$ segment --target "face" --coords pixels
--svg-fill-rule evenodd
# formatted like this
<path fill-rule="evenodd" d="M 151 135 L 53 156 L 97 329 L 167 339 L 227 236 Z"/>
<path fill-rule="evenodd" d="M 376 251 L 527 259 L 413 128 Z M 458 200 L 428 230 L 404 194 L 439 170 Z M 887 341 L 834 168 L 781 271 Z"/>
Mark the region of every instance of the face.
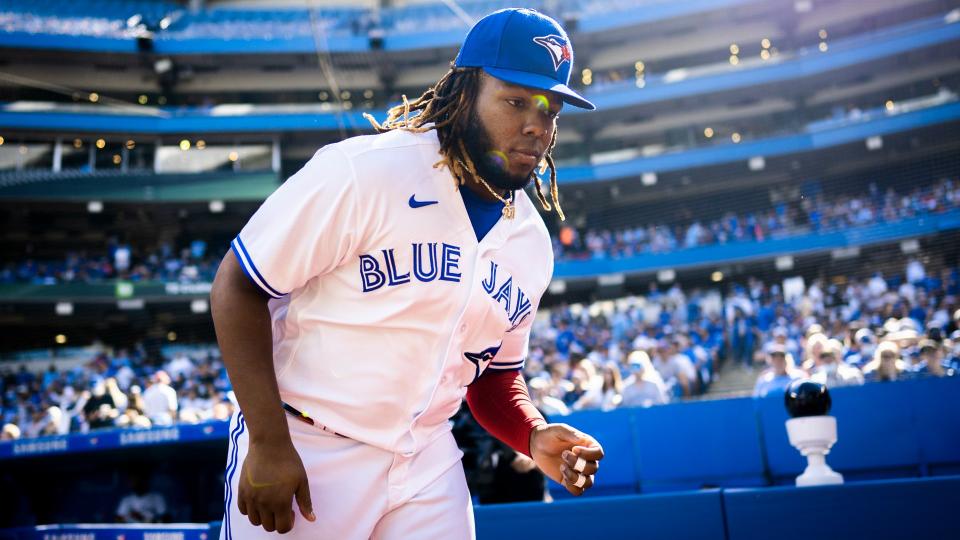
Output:
<path fill-rule="evenodd" d="M 769 355 L 770 365 L 774 368 L 776 372 L 780 373 L 785 372 L 786 368 L 786 356 L 782 353 L 776 352 Z"/>
<path fill-rule="evenodd" d="M 482 178 L 496 188 L 504 190 L 523 189 L 531 181 L 534 170 L 545 156 L 556 128 L 556 119 L 562 107 L 562 101 L 557 93 L 523 87 L 510 84 L 483 73 L 481 79 L 479 92 L 464 141 L 468 152 Z"/>

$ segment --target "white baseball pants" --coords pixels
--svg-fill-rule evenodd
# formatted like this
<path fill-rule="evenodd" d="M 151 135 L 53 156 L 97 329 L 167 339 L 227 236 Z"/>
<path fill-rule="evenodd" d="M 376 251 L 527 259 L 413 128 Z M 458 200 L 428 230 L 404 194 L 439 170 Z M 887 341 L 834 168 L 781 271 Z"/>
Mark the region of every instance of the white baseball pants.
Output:
<path fill-rule="evenodd" d="M 309 539 L 364 540 L 420 539 L 473 540 L 475 535 L 471 500 L 460 459 L 462 454 L 448 431 L 415 455 L 405 456 L 339 436 L 288 418 L 292 441 L 302 459 L 310 484 L 310 490 L 316 522 L 309 522 L 300 513 L 295 501 L 291 502 L 295 516 L 294 529 L 283 535 L 253 526 L 245 515 L 239 512 L 236 499 L 241 468 L 247 452 L 248 436 L 242 413 L 238 413 L 231 419 L 225 482 L 225 513 L 219 540 L 276 539 L 305 540 Z"/>

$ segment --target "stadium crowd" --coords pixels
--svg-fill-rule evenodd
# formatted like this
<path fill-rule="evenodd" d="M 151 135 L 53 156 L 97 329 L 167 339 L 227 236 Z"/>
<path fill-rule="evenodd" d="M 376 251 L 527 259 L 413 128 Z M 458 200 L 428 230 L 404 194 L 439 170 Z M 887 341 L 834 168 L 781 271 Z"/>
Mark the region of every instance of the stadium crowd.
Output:
<path fill-rule="evenodd" d="M 655 405 L 702 393 L 716 376 L 716 366 L 726 358 L 728 370 L 766 365 L 757 378 L 754 395 L 760 397 L 773 392 L 782 392 L 793 378 L 811 378 L 830 387 L 931 376 L 950 376 L 960 372 L 960 268 L 949 268 L 929 275 L 920 259 L 910 258 L 903 274 L 886 278 L 880 273 L 838 284 L 813 281 L 797 292 L 785 291 L 783 285 L 750 279 L 746 285 L 734 285 L 722 299 L 717 291 L 684 291 L 676 284 L 663 293 L 653 284 L 648 295 L 588 306 L 565 306 L 551 310 L 549 319 L 537 322 L 525 371 L 533 400 L 547 415 L 563 415 L 576 410 Z"/>
<path fill-rule="evenodd" d="M 149 355 L 140 347 L 111 354 L 98 354 L 90 361 L 69 369 L 58 369 L 53 365 L 38 375 L 22 366 L 17 370 L 6 369 L 0 373 L 0 389 L 2 400 L 3 439 L 63 434 L 115 427 L 145 428 L 170 425 L 176 422 L 195 423 L 212 419 L 223 420 L 229 419 L 235 407 L 229 380 L 217 347 L 211 346 L 182 347 L 158 357 Z"/>
<path fill-rule="evenodd" d="M 85 252 L 68 252 L 62 261 L 40 261 L 28 259 L 18 263 L 8 263 L 0 267 L 0 283 L 24 283 L 48 285 L 62 283 L 92 283 L 118 279 L 136 282 L 147 281 L 177 282 L 184 283 L 211 282 L 224 252 L 210 253 L 204 240 L 194 240 L 189 246 L 178 251 L 168 244 L 163 244 L 157 249 L 142 255 L 129 245 L 115 241 L 110 242 L 104 253 L 91 255 Z"/>
<path fill-rule="evenodd" d="M 880 190 L 875 183 L 871 183 L 866 193 L 859 196 L 827 196 L 818 189 L 794 203 L 782 201 L 765 210 L 741 214 L 730 212 L 717 219 L 704 222 L 697 220 L 684 224 L 634 226 L 617 230 L 601 230 L 589 229 L 581 232 L 571 229 L 566 239 L 563 234 L 554 237 L 554 249 L 557 260 L 622 258 L 653 253 L 663 253 L 687 248 L 744 241 L 762 242 L 767 239 L 807 233 L 822 233 L 880 223 L 894 222 L 927 214 L 935 214 L 960 207 L 960 180 L 944 178 L 929 186 L 917 187 L 905 194 L 899 194 L 894 189 Z"/>
<path fill-rule="evenodd" d="M 956 374 L 960 369 L 960 268 L 928 273 L 919 259 L 910 258 L 903 274 L 885 278 L 881 273 L 836 284 L 815 280 L 795 291 L 751 278 L 745 285 L 733 284 L 725 296 L 716 290 L 684 290 L 676 284 L 663 291 L 654 283 L 646 295 L 587 305 L 563 305 L 551 309 L 535 323 L 525 370 L 534 403 L 548 416 L 583 410 L 657 405 L 703 393 L 717 376 L 717 367 L 726 359 L 726 369 L 748 369 L 765 364 L 753 390 L 756 397 L 783 390 L 794 378 L 808 377 L 832 386 Z M 97 356 L 84 365 L 63 371 L 51 367 L 38 375 L 24 368 L 0 371 L 4 439 L 68 433 L 108 427 L 143 427 L 228 418 L 235 407 L 227 374 L 215 345 L 170 348 L 162 355 L 148 355 L 142 348 Z"/>
<path fill-rule="evenodd" d="M 795 234 L 827 232 L 939 213 L 960 207 L 960 180 L 942 179 L 930 187 L 916 189 L 902 196 L 890 188 L 883 193 L 872 183 L 866 195 L 830 198 L 817 191 L 795 204 L 780 202 L 767 211 L 738 215 L 731 213 L 710 222 L 695 221 L 687 225 L 678 224 L 641 226 L 614 231 L 589 229 L 581 234 L 572 228 L 565 244 L 559 234 L 553 240 L 556 260 L 623 258 L 651 253 L 663 253 L 694 247 L 743 241 L 758 241 Z M 115 239 L 110 241 L 102 255 L 70 251 L 62 261 L 40 261 L 29 259 L 0 266 L 0 283 L 56 284 L 61 283 L 93 283 L 106 280 L 153 281 L 191 283 L 212 281 L 225 249 L 209 249 L 205 241 L 197 240 L 178 250 L 167 243 L 145 253 Z"/>

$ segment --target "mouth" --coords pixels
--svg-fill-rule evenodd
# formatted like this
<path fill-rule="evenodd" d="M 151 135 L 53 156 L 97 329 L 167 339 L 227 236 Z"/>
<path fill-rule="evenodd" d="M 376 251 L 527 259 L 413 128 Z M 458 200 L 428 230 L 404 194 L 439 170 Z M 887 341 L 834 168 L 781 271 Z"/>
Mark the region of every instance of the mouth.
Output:
<path fill-rule="evenodd" d="M 532 167 L 536 166 L 541 160 L 540 154 L 532 150 L 526 149 L 515 149 L 510 151 L 509 155 L 511 162 L 521 165 Z"/>

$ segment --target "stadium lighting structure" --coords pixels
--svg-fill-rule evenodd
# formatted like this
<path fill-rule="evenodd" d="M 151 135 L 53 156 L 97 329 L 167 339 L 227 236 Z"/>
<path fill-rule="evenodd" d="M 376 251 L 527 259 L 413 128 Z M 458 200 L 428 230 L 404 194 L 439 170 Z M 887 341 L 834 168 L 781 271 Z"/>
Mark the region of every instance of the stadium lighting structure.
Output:
<path fill-rule="evenodd" d="M 231 151 L 228 155 L 228 157 L 229 161 L 234 162 L 238 161 L 239 157 L 239 153 L 235 151 Z"/>
<path fill-rule="evenodd" d="M 89 213 L 97 214 L 103 212 L 103 202 L 98 200 L 92 200 L 87 203 L 87 209 Z"/>
<path fill-rule="evenodd" d="M 760 52 L 760 56 L 762 60 L 768 60 L 771 56 L 770 50 L 764 49 Z"/>
<path fill-rule="evenodd" d="M 96 104 L 99 100 L 99 94 L 95 92 L 91 92 L 88 97 L 91 102 Z"/>
<path fill-rule="evenodd" d="M 676 278 L 676 274 L 675 270 L 671 269 L 664 269 L 657 272 L 657 278 L 660 283 L 669 283 L 673 282 Z"/>
<path fill-rule="evenodd" d="M 105 144 L 106 144 L 104 139 L 101 138 L 96 140 L 95 144 L 97 149 L 101 149 L 105 148 Z"/>
<path fill-rule="evenodd" d="M 742 138 L 740 134 L 738 132 L 734 132 L 731 136 L 731 139 L 733 143 L 737 143 L 741 142 Z"/>
<path fill-rule="evenodd" d="M 713 128 L 710 127 L 706 127 L 703 132 L 705 137 L 707 138 L 711 138 L 713 137 L 715 132 L 714 132 Z"/>
<path fill-rule="evenodd" d="M 74 311 L 74 307 L 72 303 L 68 302 L 59 302 L 55 304 L 55 311 L 56 315 L 61 316 L 68 316 L 72 315 Z"/>
<path fill-rule="evenodd" d="M 887 100 L 885 103 L 885 109 L 890 112 L 894 111 L 895 106 L 895 102 L 892 100 Z"/>
<path fill-rule="evenodd" d="M 179 148 L 183 151 L 189 150 L 191 146 L 190 140 L 184 139 L 182 140 L 181 140 L 179 144 Z"/>
<path fill-rule="evenodd" d="M 736 43 L 732 43 L 729 48 L 730 52 L 731 55 L 735 55 L 739 54 L 740 50 L 738 45 Z"/>
<path fill-rule="evenodd" d="M 775 268 L 779 271 L 788 271 L 794 268 L 795 261 L 793 255 L 786 255 L 775 258 Z"/>
<path fill-rule="evenodd" d="M 202 139 L 197 141 L 195 145 L 197 149 L 202 150 L 206 148 L 206 144 L 204 140 L 203 141 Z"/>
<path fill-rule="evenodd" d="M 74 139 L 73 143 L 74 149 L 78 149 L 82 148 L 83 144 L 82 140 L 78 138 Z"/>
<path fill-rule="evenodd" d="M 828 48 L 827 42 L 823 41 L 819 43 L 819 50 L 822 52 L 827 52 Z"/>
<path fill-rule="evenodd" d="M 724 277 L 723 273 L 719 271 L 716 271 L 711 274 L 711 281 L 716 282 L 714 283 L 722 281 Z"/>
<path fill-rule="evenodd" d="M 735 66 L 739 64 L 739 57 L 736 55 L 731 55 L 729 58 L 729 62 L 730 64 Z"/>
<path fill-rule="evenodd" d="M 225 204 L 223 200 L 211 200 L 208 205 L 209 211 L 212 213 L 222 213 L 225 208 Z"/>
<path fill-rule="evenodd" d="M 623 285 L 625 281 L 625 275 L 622 273 L 614 273 L 608 274 L 601 275 L 597 278 L 597 282 L 599 286 L 603 287 L 618 286 Z"/>
<path fill-rule="evenodd" d="M 762 156 L 756 156 L 748 159 L 748 168 L 752 171 L 760 171 L 765 169 L 765 158 Z"/>
<path fill-rule="evenodd" d="M 554 280 L 549 284 L 548 289 L 551 294 L 558 295 L 565 293 L 567 289 L 567 283 L 563 280 Z"/>
<path fill-rule="evenodd" d="M 160 58 L 154 62 L 154 70 L 157 75 L 163 75 L 169 72 L 173 69 L 173 61 L 169 58 Z"/>
<path fill-rule="evenodd" d="M 656 184 L 658 179 L 656 172 L 646 172 L 641 175 L 641 183 L 645 186 L 652 186 Z"/>
<path fill-rule="evenodd" d="M 763 49 L 768 49 L 771 47 L 771 43 L 769 39 L 764 37 L 761 41 L 761 45 Z"/>
<path fill-rule="evenodd" d="M 811 0 L 798 0 L 794 2 L 794 9 L 796 13 L 809 13 L 812 9 L 813 5 Z"/>
<path fill-rule="evenodd" d="M 172 342 L 177 340 L 177 333 L 173 331 L 169 331 L 166 336 L 168 341 Z"/>
<path fill-rule="evenodd" d="M 818 33 L 818 35 L 821 40 L 825 40 L 827 38 L 828 34 L 826 30 L 827 29 L 820 29 Z"/>
<path fill-rule="evenodd" d="M 197 314 L 207 313 L 209 310 L 209 305 L 206 299 L 196 299 L 190 302 L 190 306 L 191 312 Z"/>
<path fill-rule="evenodd" d="M 882 149 L 883 145 L 883 138 L 880 136 L 872 136 L 865 139 L 866 148 L 871 151 Z"/>
<path fill-rule="evenodd" d="M 125 146 L 128 150 L 130 150 L 134 149 L 136 145 L 135 141 L 131 139 L 126 141 Z"/>
<path fill-rule="evenodd" d="M 915 238 L 913 239 L 905 240 L 900 243 L 900 248 L 902 253 L 907 254 L 913 254 L 919 252 L 920 248 L 919 240 Z"/>
<path fill-rule="evenodd" d="M 67 337 L 63 334 L 57 334 L 54 339 L 56 343 L 62 345 L 67 343 Z"/>
<path fill-rule="evenodd" d="M 148 102 L 148 96 L 146 95 L 140 95 L 138 98 L 138 103 L 141 105 L 146 105 Z"/>

